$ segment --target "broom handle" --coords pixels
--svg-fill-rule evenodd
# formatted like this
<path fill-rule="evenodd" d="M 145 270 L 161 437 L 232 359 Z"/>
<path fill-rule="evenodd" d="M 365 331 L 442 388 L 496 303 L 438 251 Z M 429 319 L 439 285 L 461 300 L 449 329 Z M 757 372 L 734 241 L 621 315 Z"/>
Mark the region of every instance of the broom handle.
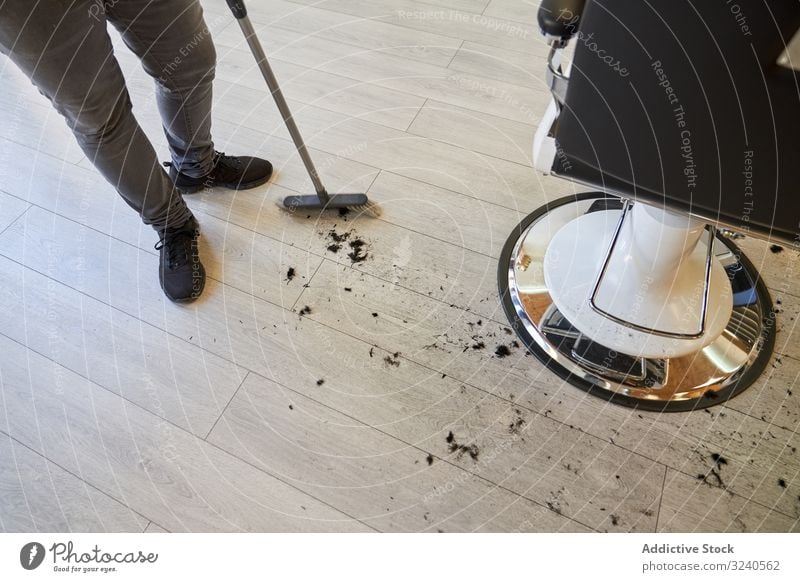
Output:
<path fill-rule="evenodd" d="M 244 0 L 226 0 L 243 33 L 259 67 L 301 158 L 307 170 L 318 196 L 323 203 L 328 203 L 329 196 L 319 177 L 318 173 L 287 103 L 257 35 L 248 16 Z"/>

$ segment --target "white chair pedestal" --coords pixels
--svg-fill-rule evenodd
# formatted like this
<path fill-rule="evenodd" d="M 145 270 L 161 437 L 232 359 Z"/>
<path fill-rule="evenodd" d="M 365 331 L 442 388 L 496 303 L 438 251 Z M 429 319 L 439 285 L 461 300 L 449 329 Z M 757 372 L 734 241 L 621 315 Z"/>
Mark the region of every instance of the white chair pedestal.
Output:
<path fill-rule="evenodd" d="M 756 272 L 734 243 L 692 219 L 602 194 L 587 194 L 560 200 L 531 214 L 510 237 L 500 260 L 499 283 L 505 309 L 523 343 L 546 365 L 572 383 L 615 402 L 655 410 L 685 410 L 717 404 L 740 392 L 759 376 L 767 362 L 774 342 L 774 322 L 770 298 Z"/>

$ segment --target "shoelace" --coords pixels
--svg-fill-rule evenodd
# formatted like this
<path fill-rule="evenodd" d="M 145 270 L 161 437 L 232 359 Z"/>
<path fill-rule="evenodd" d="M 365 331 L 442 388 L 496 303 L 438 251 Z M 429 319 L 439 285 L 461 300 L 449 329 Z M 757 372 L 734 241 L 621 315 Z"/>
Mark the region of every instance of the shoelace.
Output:
<path fill-rule="evenodd" d="M 241 171 L 241 161 L 235 156 L 229 156 L 222 152 L 215 151 L 213 157 L 212 168 L 207 177 L 210 179 L 218 179 L 225 180 L 231 176 L 219 175 L 227 173 L 230 174 L 235 178 Z M 164 167 L 169 168 L 174 168 L 174 163 L 170 161 L 162 162 Z"/>
<path fill-rule="evenodd" d="M 194 234 L 189 231 L 179 231 L 175 233 L 166 234 L 156 243 L 154 248 L 159 251 L 166 247 L 168 268 L 172 269 L 183 266 L 190 263 L 190 259 L 192 255 L 192 245 L 194 238 Z"/>
<path fill-rule="evenodd" d="M 223 152 L 215 152 L 211 174 L 217 179 L 225 181 L 238 177 L 241 173 L 241 161 L 236 156 L 228 156 Z"/>

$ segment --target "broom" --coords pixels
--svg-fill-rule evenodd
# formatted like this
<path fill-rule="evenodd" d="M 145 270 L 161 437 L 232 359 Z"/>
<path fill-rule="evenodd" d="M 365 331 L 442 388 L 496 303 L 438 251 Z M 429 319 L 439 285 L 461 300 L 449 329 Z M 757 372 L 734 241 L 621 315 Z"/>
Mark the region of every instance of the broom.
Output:
<path fill-rule="evenodd" d="M 331 209 L 350 210 L 363 210 L 375 216 L 379 215 L 379 208 L 370 201 L 365 193 L 351 193 L 329 194 L 323 184 L 301 135 L 260 42 L 248 16 L 244 0 L 226 0 L 243 33 L 253 55 L 256 60 L 311 180 L 316 191 L 316 195 L 292 195 L 284 198 L 283 205 L 290 210 L 327 210 Z"/>

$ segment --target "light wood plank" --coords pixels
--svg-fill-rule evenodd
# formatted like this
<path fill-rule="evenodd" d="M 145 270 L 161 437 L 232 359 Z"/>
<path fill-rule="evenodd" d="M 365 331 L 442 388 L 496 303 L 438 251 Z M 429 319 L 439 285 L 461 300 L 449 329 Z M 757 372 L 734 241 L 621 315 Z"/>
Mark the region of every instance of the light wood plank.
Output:
<path fill-rule="evenodd" d="M 383 220 L 417 233 L 445 241 L 453 245 L 493 257 L 498 257 L 509 233 L 514 229 L 525 216 L 525 212 L 512 210 L 476 199 L 467 200 L 460 194 L 388 172 L 383 171 L 377 178 L 369 192 L 381 202 Z M 402 249 L 395 249 L 398 255 L 402 254 Z"/>
<path fill-rule="evenodd" d="M 542 90 L 546 88 L 545 76 L 546 66 L 545 64 L 549 49 L 542 36 L 538 36 L 531 41 L 530 51 L 522 52 L 503 49 L 483 44 L 465 41 L 448 67 L 453 70 L 477 76 L 493 79 L 507 83 L 535 88 Z"/>
<path fill-rule="evenodd" d="M 539 0 L 491 0 L 483 13 L 486 15 L 521 22 L 532 24 L 536 24 L 538 9 L 540 4 Z"/>
<path fill-rule="evenodd" d="M 794 295 L 784 294 L 782 296 L 780 292 L 770 288 L 770 292 L 773 297 L 779 297 L 781 304 L 777 307 L 778 311 L 775 320 L 776 337 L 775 344 L 775 353 L 788 356 L 800 361 L 800 342 L 797 341 L 800 333 L 800 298 Z M 765 280 L 769 286 L 769 281 Z"/>
<path fill-rule="evenodd" d="M 448 41 L 431 44 L 422 44 L 409 41 L 406 31 L 402 31 L 404 35 L 394 43 L 386 44 L 375 38 L 386 31 L 379 28 L 369 28 L 368 24 L 364 24 L 367 28 L 363 31 L 371 38 L 369 43 L 365 45 L 360 38 L 342 37 L 347 28 L 333 29 L 330 33 L 324 29 L 320 30 L 315 34 L 307 34 L 300 30 L 292 30 L 276 25 L 252 22 L 270 60 L 281 60 L 333 73 L 331 68 L 337 61 L 346 60 L 362 55 L 376 55 L 378 63 L 385 57 L 393 57 L 401 61 L 408 61 L 419 66 L 432 65 L 445 68 L 452 59 L 458 46 Z M 224 53 L 226 49 L 236 49 L 249 54 L 248 46 L 237 26 L 227 28 L 213 36 L 219 55 Z M 378 48 L 374 43 L 380 43 Z"/>
<path fill-rule="evenodd" d="M 545 86 L 527 86 L 451 69 L 447 66 L 451 59 L 442 64 L 429 64 L 391 54 L 386 51 L 364 50 L 359 51 L 343 50 L 327 43 L 321 46 L 316 37 L 309 37 L 300 31 L 284 35 L 280 43 L 275 43 L 276 57 L 311 68 L 318 68 L 326 72 L 391 89 L 514 120 L 531 123 L 540 118 L 550 94 Z M 246 50 L 246 45 L 242 44 L 241 34 L 231 29 L 227 29 L 215 38 L 219 46 Z M 267 39 L 272 33 L 272 26 L 255 25 L 260 32 L 260 37 Z"/>
<path fill-rule="evenodd" d="M 443 103 L 428 100 L 408 130 L 412 134 L 431 138 L 458 146 L 465 149 L 525 165 L 531 165 L 533 139 L 536 129 L 535 124 L 525 124 L 468 110 Z"/>
<path fill-rule="evenodd" d="M 5 356 L 2 361 L 3 397 L 0 401 L 0 426 L 2 430 L 148 518 L 174 531 L 364 531 L 363 525 L 182 430 L 1 336 L 0 347 Z"/>
<path fill-rule="evenodd" d="M 0 531 L 7 533 L 36 532 L 124 532 L 139 533 L 148 521 L 130 509 L 14 440 L 4 433 L 0 434 Z M 0 376 L 0 386 L 6 387 Z"/>
<path fill-rule="evenodd" d="M 367 17 L 363 13 L 349 14 L 277 0 L 271 0 L 268 5 L 256 3 L 248 7 L 251 19 L 257 29 L 273 30 L 278 28 L 336 43 L 373 51 L 383 52 L 419 62 L 428 62 L 446 66 L 460 44 L 460 40 L 440 34 L 438 30 L 415 30 Z M 225 7 L 213 2 L 205 1 L 204 5 L 206 12 L 224 18 L 230 14 Z M 218 39 L 222 37 L 231 38 L 231 29 L 227 28 L 216 35 Z M 329 56 L 316 64 L 325 63 L 333 55 Z M 264 33 L 259 36 L 267 39 L 270 34 Z"/>
<path fill-rule="evenodd" d="M 489 0 L 426 0 L 424 4 L 430 7 L 434 6 L 466 11 L 478 14 L 483 12 L 487 6 Z M 318 6 L 322 4 L 317 0 L 288 0 L 298 4 Z M 326 9 L 336 10 L 338 5 L 333 4 L 325 6 Z"/>
<path fill-rule="evenodd" d="M 545 508 L 490 484 L 421 451 L 267 380 L 251 374 L 210 436 L 210 441 L 268 471 L 278 474 L 300 489 L 383 531 L 510 531 L 524 528 L 533 531 L 591 531 Z"/>
<path fill-rule="evenodd" d="M 274 68 L 286 97 L 293 100 L 404 131 L 412 121 L 424 102 L 425 98 L 378 85 L 276 60 Z M 238 50 L 231 50 L 223 55 L 217 77 L 231 84 L 240 84 L 264 92 L 265 86 L 251 54 Z M 263 107 L 273 107 L 274 103 L 264 100 Z"/>
<path fill-rule="evenodd" d="M 537 27 L 492 16 L 487 16 L 456 9 L 443 9 L 421 1 L 410 0 L 298 0 L 304 3 L 313 3 L 317 7 L 361 17 L 365 17 L 420 31 L 432 32 L 460 39 L 481 42 L 495 46 L 524 51 L 530 39 L 539 34 Z"/>
<path fill-rule="evenodd" d="M 295 64 L 274 58 L 271 63 L 285 95 L 292 100 L 402 130 L 406 129 L 424 102 L 424 98 Z M 249 51 L 221 47 L 219 51 L 214 94 L 216 100 L 224 99 L 230 90 L 240 85 L 258 91 L 262 101 L 254 107 L 265 108 L 275 108 L 255 60 Z M 148 103 L 152 100 L 152 80 L 139 66 L 135 56 L 128 54 L 123 46 L 117 50 L 117 57 L 123 68 L 129 89 L 135 93 L 137 101 Z"/>
<path fill-rule="evenodd" d="M 158 239 L 152 228 L 146 227 L 119 195 L 87 161 L 88 168 L 84 169 L 43 154 L 37 163 L 33 150 L 20 146 L 15 146 L 0 137 L 0 148 L 13 147 L 19 157 L 17 161 L 17 172 L 10 174 L 3 186 L 4 190 L 22 201 L 72 218 L 91 228 L 98 228 L 114 234 L 117 238 L 136 244 L 153 245 Z"/>
<path fill-rule="evenodd" d="M 784 295 L 800 296 L 800 291 L 796 284 L 800 269 L 800 244 L 792 246 L 780 241 L 738 235 L 734 242 L 743 252 L 763 278 L 772 293 L 772 298 L 779 313 L 784 311 L 781 304 Z"/>
<path fill-rule="evenodd" d="M 771 532 L 783 533 L 800 531 L 800 519 L 790 518 L 736 495 L 732 495 L 722 490 L 697 481 L 671 470 L 667 474 L 659 519 L 659 532 L 685 533 L 712 532 L 738 533 Z"/>
<path fill-rule="evenodd" d="M 130 400 L 155 414 L 202 437 L 207 434 L 244 378 L 246 371 L 224 360 L 141 322 L 136 319 L 4 258 L 0 258 L 0 311 L 3 315 L 0 325 L 0 333 L 24 344 L 78 374 Z M 70 386 L 60 381 L 56 389 L 69 393 Z M 135 297 L 135 282 L 130 289 Z"/>
<path fill-rule="evenodd" d="M 23 214 L 31 205 L 15 197 L 0 192 L 0 234 L 6 229 Z"/>
<path fill-rule="evenodd" d="M 778 356 L 773 358 L 766 370 L 754 385 L 749 388 L 742 394 L 726 404 L 731 408 L 779 427 L 789 430 L 794 430 L 800 422 L 800 393 L 795 389 L 800 383 L 800 362 L 792 358 Z"/>

